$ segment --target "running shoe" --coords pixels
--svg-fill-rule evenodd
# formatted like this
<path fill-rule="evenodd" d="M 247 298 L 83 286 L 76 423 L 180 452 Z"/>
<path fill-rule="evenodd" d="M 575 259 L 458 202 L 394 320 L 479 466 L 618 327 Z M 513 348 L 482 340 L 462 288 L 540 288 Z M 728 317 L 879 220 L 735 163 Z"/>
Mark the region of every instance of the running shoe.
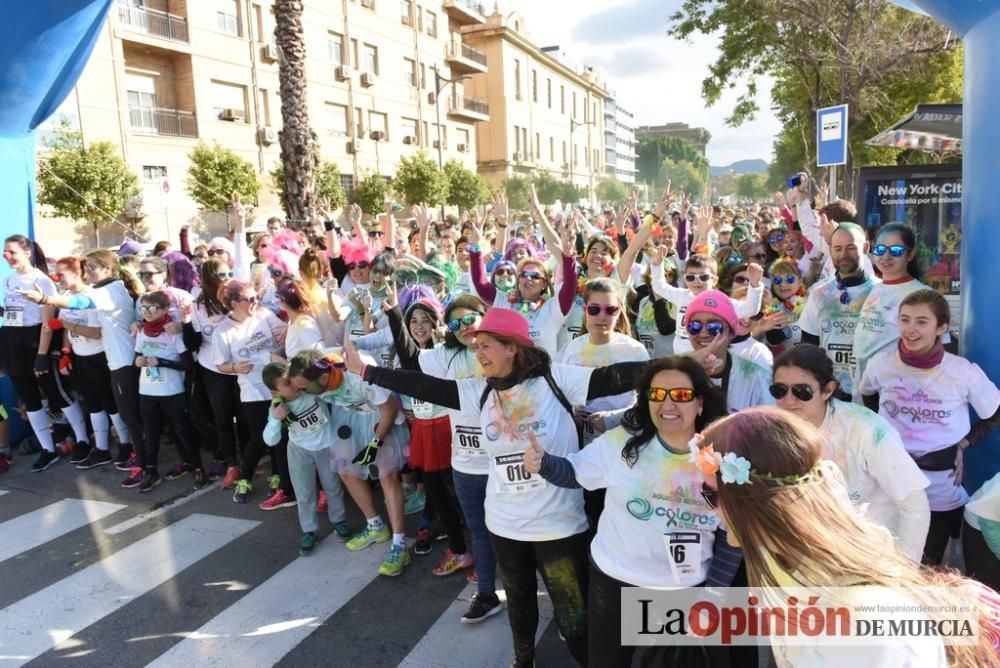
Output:
<path fill-rule="evenodd" d="M 91 446 L 85 440 L 74 444 L 70 458 L 70 464 L 79 464 L 83 462 L 88 458 L 91 451 Z"/>
<path fill-rule="evenodd" d="M 259 508 L 266 511 L 279 509 L 280 508 L 297 506 L 298 501 L 293 497 L 288 495 L 282 490 L 279 487 L 271 496 L 259 504 Z"/>
<path fill-rule="evenodd" d="M 276 474 L 272 474 L 267 478 L 268 486 L 268 490 L 266 494 L 266 498 L 269 498 L 274 495 L 280 486 L 280 476 Z"/>
<path fill-rule="evenodd" d="M 115 467 L 119 470 L 127 471 L 132 467 L 129 463 L 130 459 L 135 456 L 132 444 L 124 443 L 119 445 L 117 454 L 114 459 Z"/>
<path fill-rule="evenodd" d="M 232 489 L 240 478 L 240 471 L 236 466 L 231 466 L 226 469 L 225 475 L 222 480 L 221 487 L 223 489 Z"/>
<path fill-rule="evenodd" d="M 187 475 L 193 471 L 193 466 L 186 464 L 178 463 L 167 473 L 163 477 L 169 481 L 175 480 Z"/>
<path fill-rule="evenodd" d="M 334 531 L 341 541 L 347 541 L 353 536 L 353 532 L 349 524 L 345 521 L 340 521 L 334 527 Z"/>
<path fill-rule="evenodd" d="M 379 574 L 392 577 L 400 575 L 406 566 L 410 564 L 411 558 L 409 551 L 404 547 L 396 545 L 392 545 L 386 553 L 378 570 Z"/>
<path fill-rule="evenodd" d="M 249 480 L 241 479 L 235 483 L 235 491 L 233 497 L 233 502 L 240 504 L 244 504 L 249 501 L 250 493 L 252 490 L 252 485 Z"/>
<path fill-rule="evenodd" d="M 446 554 L 445 559 L 436 567 L 432 571 L 433 575 L 441 577 L 446 576 L 461 570 L 474 567 L 474 560 L 472 555 L 469 551 L 463 554 L 456 554 L 449 549 Z"/>
<path fill-rule="evenodd" d="M 130 452 L 127 459 L 122 463 L 118 463 L 118 459 L 116 456 L 116 462 L 115 466 L 118 470 L 129 471 L 137 466 L 138 466 L 137 460 L 137 456 L 134 452 Z M 121 452 L 118 457 L 121 457 Z"/>
<path fill-rule="evenodd" d="M 473 597 L 472 601 L 468 610 L 461 618 L 461 622 L 467 624 L 475 624 L 501 612 L 503 608 L 502 604 L 496 593 L 475 593 Z"/>
<path fill-rule="evenodd" d="M 130 475 L 121 483 L 121 487 L 126 488 L 133 488 L 138 486 L 142 483 L 145 474 L 143 470 L 137 466 L 130 469 Z"/>
<path fill-rule="evenodd" d="M 422 512 L 424 509 L 426 502 L 426 496 L 418 491 L 414 491 L 404 502 L 404 511 L 406 515 L 410 515 Z"/>
<path fill-rule="evenodd" d="M 42 450 L 31 468 L 32 472 L 40 472 L 45 470 L 60 459 L 60 455 L 56 452 L 50 452 L 46 450 Z"/>
<path fill-rule="evenodd" d="M 148 473 L 143 479 L 139 487 L 139 493 L 148 493 L 161 483 L 161 477 L 156 473 Z"/>
<path fill-rule="evenodd" d="M 373 529 L 371 525 L 366 522 L 365 528 L 359 533 L 347 541 L 346 546 L 348 550 L 357 551 L 365 548 L 372 544 L 385 542 L 391 539 L 391 533 L 387 525 L 383 525 L 381 529 L 377 530 Z"/>
<path fill-rule="evenodd" d="M 203 469 L 199 468 L 193 471 L 193 488 L 196 490 L 204 488 L 209 482 L 209 480 L 205 473 Z"/>
<path fill-rule="evenodd" d="M 76 468 L 82 470 L 87 470 L 112 463 L 112 459 L 110 453 L 107 451 L 102 451 L 96 448 L 92 448 L 87 458 L 78 464 Z"/>
<path fill-rule="evenodd" d="M 8 452 L 3 452 L 5 453 L 0 453 L 0 474 L 5 473 L 9 471 L 12 465 L 13 461 L 12 455 Z"/>
<path fill-rule="evenodd" d="M 328 511 L 328 500 L 326 492 L 320 489 L 316 505 L 316 512 L 322 514 L 326 514 Z"/>
<path fill-rule="evenodd" d="M 419 527 L 417 531 L 417 537 L 413 552 L 418 555 L 425 555 L 431 553 L 433 541 L 434 542 L 448 537 L 439 521 L 435 521 L 430 527 Z"/>
<path fill-rule="evenodd" d="M 317 537 L 315 532 L 306 532 L 301 537 L 299 543 L 299 550 L 300 556 L 305 556 L 311 553 L 318 541 Z"/>
<path fill-rule="evenodd" d="M 213 460 L 208 472 L 207 476 L 209 480 L 213 481 L 222 480 L 227 471 L 226 467 L 224 462 L 219 460 Z"/>

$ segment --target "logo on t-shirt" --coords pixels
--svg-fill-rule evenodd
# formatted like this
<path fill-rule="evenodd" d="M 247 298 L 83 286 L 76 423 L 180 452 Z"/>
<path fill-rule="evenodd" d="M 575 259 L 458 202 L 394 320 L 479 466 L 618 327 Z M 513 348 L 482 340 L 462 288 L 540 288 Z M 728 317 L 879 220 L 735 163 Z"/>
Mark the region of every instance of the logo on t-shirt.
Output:
<path fill-rule="evenodd" d="M 699 508 L 688 506 L 675 507 L 653 506 L 647 498 L 634 497 L 626 503 L 626 510 L 634 517 L 642 521 L 647 521 L 654 516 L 666 518 L 666 528 L 677 528 L 703 530 L 712 530 L 717 526 L 718 518 L 714 512 L 698 512 Z"/>
<path fill-rule="evenodd" d="M 912 423 L 945 425 L 952 414 L 951 410 L 937 408 L 917 406 L 899 405 L 894 400 L 887 399 L 882 402 L 882 407 L 891 418 L 896 419 L 902 416 L 909 417 Z M 911 394 L 905 401 L 916 403 L 933 404 L 941 404 L 941 401 L 930 398 L 921 389 Z"/>

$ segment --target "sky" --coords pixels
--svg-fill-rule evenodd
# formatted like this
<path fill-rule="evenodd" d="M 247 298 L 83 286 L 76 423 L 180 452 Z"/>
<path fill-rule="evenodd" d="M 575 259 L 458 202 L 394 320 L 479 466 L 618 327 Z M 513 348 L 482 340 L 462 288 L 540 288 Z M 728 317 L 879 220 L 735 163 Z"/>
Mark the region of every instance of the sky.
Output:
<path fill-rule="evenodd" d="M 558 45 L 570 65 L 593 65 L 605 76 L 608 88 L 616 93 L 617 103 L 634 113 L 636 125 L 656 125 L 671 122 L 681 122 L 708 129 L 712 137 L 706 151 L 711 165 L 723 166 L 742 159 L 770 159 L 773 139 L 780 126 L 770 109 L 770 86 L 760 86 L 758 101 L 761 110 L 756 119 L 737 128 L 728 127 L 725 122 L 740 91 L 729 91 L 712 107 L 706 107 L 701 95 L 701 84 L 717 54 L 717 39 L 699 36 L 687 44 L 666 36 L 670 16 L 681 3 L 677 0 L 499 0 L 500 11 L 506 14 L 516 10 L 523 16 L 527 31 L 533 42 L 540 46 Z M 494 0 L 486 0 L 488 10 L 493 10 Z"/>

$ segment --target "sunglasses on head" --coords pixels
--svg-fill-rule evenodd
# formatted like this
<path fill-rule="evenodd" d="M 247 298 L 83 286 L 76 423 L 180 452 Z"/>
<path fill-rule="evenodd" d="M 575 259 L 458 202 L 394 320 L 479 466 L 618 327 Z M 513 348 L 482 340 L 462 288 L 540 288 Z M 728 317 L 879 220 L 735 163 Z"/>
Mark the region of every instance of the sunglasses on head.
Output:
<path fill-rule="evenodd" d="M 706 483 L 702 483 L 701 494 L 706 503 L 714 510 L 717 508 L 718 502 L 718 490 L 710 488 Z"/>
<path fill-rule="evenodd" d="M 479 313 L 468 313 L 459 318 L 451 320 L 448 324 L 448 328 L 453 332 L 457 332 L 462 325 L 471 326 L 481 317 Z"/>
<path fill-rule="evenodd" d="M 161 306 L 153 304 L 145 305 L 141 305 L 141 310 L 143 314 L 151 314 L 161 310 Z"/>
<path fill-rule="evenodd" d="M 215 276 L 220 279 L 227 278 L 232 278 L 235 272 L 229 271 L 221 271 L 219 272 L 215 272 Z"/>
<path fill-rule="evenodd" d="M 884 244 L 876 244 L 872 250 L 872 252 L 875 256 L 880 257 L 884 256 L 888 252 L 893 257 L 902 257 L 908 250 L 906 246 L 898 244 L 890 245 L 888 246 Z"/>
<path fill-rule="evenodd" d="M 723 333 L 726 327 L 725 323 L 719 320 L 711 320 L 706 323 L 698 321 L 693 321 L 689 322 L 686 328 L 690 336 L 697 336 L 704 330 L 710 335 L 714 337 Z"/>
<path fill-rule="evenodd" d="M 588 304 L 586 307 L 586 313 L 592 316 L 596 316 L 600 315 L 602 311 L 609 316 L 615 316 L 620 312 L 621 307 L 617 305 Z"/>
<path fill-rule="evenodd" d="M 236 302 L 245 302 L 250 305 L 254 305 L 258 303 L 258 299 L 256 295 L 252 296 L 241 296 L 233 300 Z"/>
<path fill-rule="evenodd" d="M 150 279 L 155 275 L 163 273 L 159 271 L 140 271 L 136 274 L 141 280 L 145 280 Z"/>
<path fill-rule="evenodd" d="M 542 271 L 532 270 L 523 270 L 520 275 L 522 279 L 523 278 L 531 280 L 538 280 L 544 277 Z"/>
<path fill-rule="evenodd" d="M 286 273 L 280 269 L 270 267 L 268 268 L 270 275 L 274 278 L 281 278 Z"/>
<path fill-rule="evenodd" d="M 814 396 L 815 392 L 808 384 L 795 384 L 790 386 L 782 383 L 775 383 L 769 386 L 769 392 L 774 398 L 779 400 L 783 398 L 791 391 L 792 395 L 799 400 L 809 402 Z"/>
<path fill-rule="evenodd" d="M 346 264 L 347 271 L 352 271 L 356 269 L 367 269 L 371 264 L 367 261 L 361 261 L 359 262 L 354 262 Z"/>
<path fill-rule="evenodd" d="M 694 390 L 690 388 L 670 388 L 650 387 L 647 391 L 647 400 L 654 402 L 664 402 L 668 396 L 674 403 L 688 403 L 694 400 L 695 397 Z"/>
<path fill-rule="evenodd" d="M 209 257 L 213 257 L 217 255 L 223 255 L 228 253 L 225 249 L 218 248 L 216 249 L 209 249 L 206 253 Z"/>
<path fill-rule="evenodd" d="M 707 282 L 712 278 L 712 274 L 708 273 L 701 273 L 699 274 L 685 274 L 685 279 L 688 283 L 696 281 Z"/>
<path fill-rule="evenodd" d="M 798 277 L 794 275 L 789 274 L 784 276 L 776 276 L 772 277 L 772 283 L 775 285 L 781 285 L 784 283 L 790 285 L 798 280 Z"/>

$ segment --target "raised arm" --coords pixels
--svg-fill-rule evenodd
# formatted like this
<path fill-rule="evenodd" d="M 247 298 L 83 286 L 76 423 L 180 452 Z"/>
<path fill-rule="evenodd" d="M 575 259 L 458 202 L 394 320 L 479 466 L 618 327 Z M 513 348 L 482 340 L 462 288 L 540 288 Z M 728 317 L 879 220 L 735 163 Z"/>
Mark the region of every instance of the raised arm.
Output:
<path fill-rule="evenodd" d="M 644 247 L 646 243 L 652 235 L 652 227 L 649 225 L 641 225 L 634 235 L 632 240 L 622 254 L 617 267 L 619 279 L 623 284 L 627 284 L 631 276 L 632 268 L 639 253 Z M 621 235 L 624 235 L 624 230 L 622 230 Z"/>
<path fill-rule="evenodd" d="M 420 350 L 404 324 L 402 315 L 393 295 L 393 299 L 386 313 L 388 321 L 388 328 L 392 335 L 393 343 L 398 356 L 401 369 L 420 370 L 419 361 Z M 383 303 L 383 309 L 389 301 L 389 297 Z"/>
<path fill-rule="evenodd" d="M 638 378 L 647 368 L 650 362 L 621 362 L 607 366 L 595 368 L 591 374 L 587 398 L 588 402 L 602 397 L 613 396 L 635 389 L 635 385 Z"/>
<path fill-rule="evenodd" d="M 481 249 L 470 253 L 470 276 L 477 295 L 489 304 L 493 304 L 497 289 L 487 276 L 483 257 Z M 478 229 L 473 233 L 477 238 L 473 243 L 478 246 Z"/>
<path fill-rule="evenodd" d="M 428 233 L 431 222 L 431 218 L 426 204 L 418 204 L 413 207 L 413 213 L 416 219 L 418 228 L 417 241 L 417 255 L 419 259 L 423 260 L 427 258 L 428 238 Z"/>
<path fill-rule="evenodd" d="M 429 403 L 456 410 L 461 408 L 457 381 L 436 378 L 418 371 L 408 370 L 400 370 L 362 364 L 355 352 L 353 357 L 347 352 L 349 347 L 345 340 L 345 361 L 349 370 L 356 373 L 366 382 Z"/>

